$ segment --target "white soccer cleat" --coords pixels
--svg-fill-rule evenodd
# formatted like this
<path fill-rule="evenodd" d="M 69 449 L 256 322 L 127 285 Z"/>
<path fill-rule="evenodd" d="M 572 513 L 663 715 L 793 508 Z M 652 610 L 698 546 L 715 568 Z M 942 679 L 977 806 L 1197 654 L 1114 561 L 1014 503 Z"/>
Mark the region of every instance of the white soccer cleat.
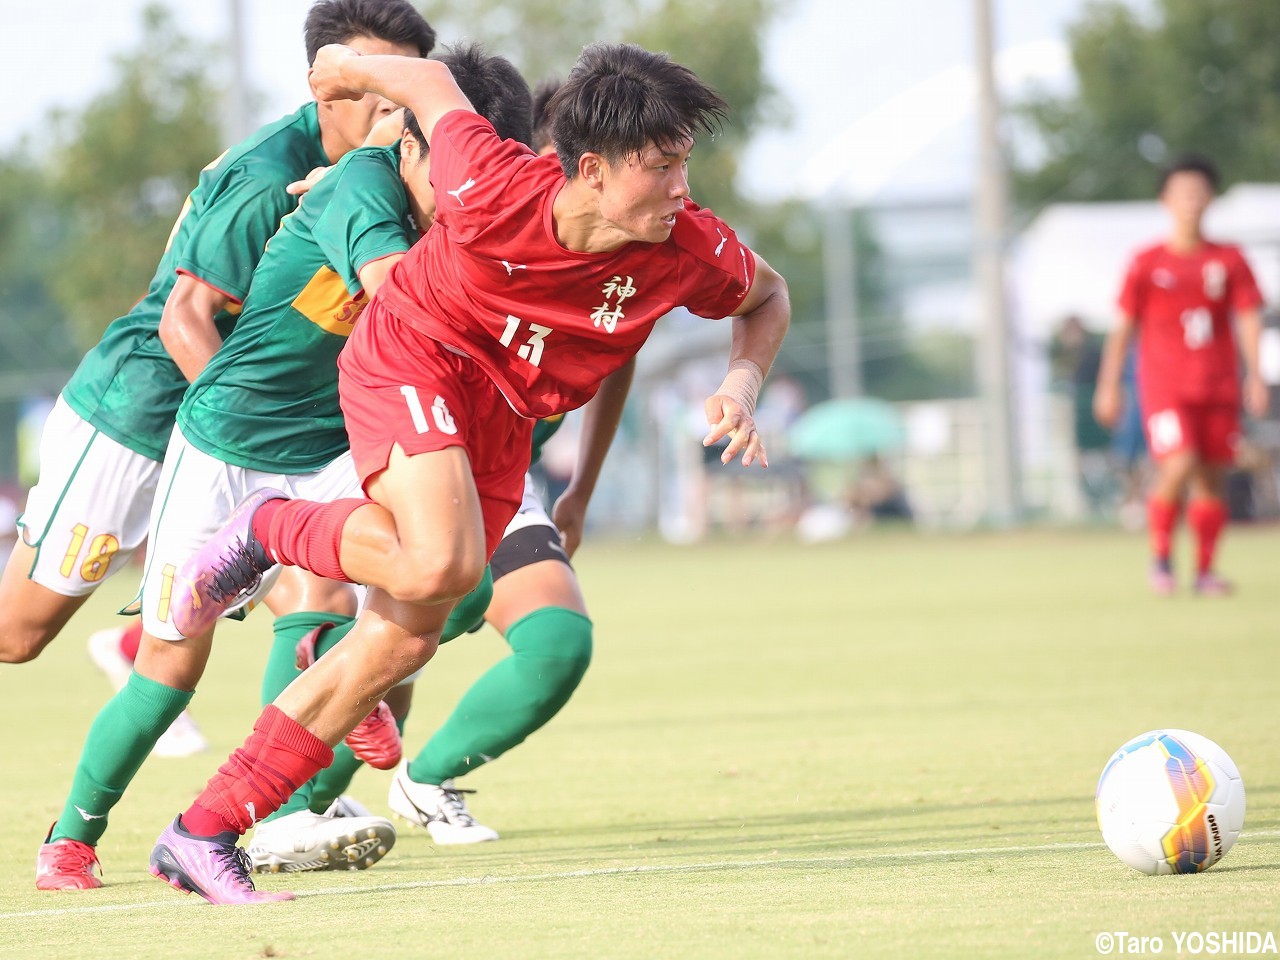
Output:
<path fill-rule="evenodd" d="M 349 795 L 339 795 L 325 812 L 324 816 L 334 818 L 368 818 L 374 816 L 372 812 Z"/>
<path fill-rule="evenodd" d="M 160 736 L 152 750 L 155 756 L 169 758 L 178 758 L 191 756 L 209 750 L 209 745 L 188 712 L 184 710 L 171 724 L 169 728 Z"/>
<path fill-rule="evenodd" d="M 408 761 L 404 761 L 397 771 L 389 792 L 388 803 L 392 811 L 411 822 L 427 828 L 434 842 L 441 845 L 473 844 L 499 839 L 499 834 L 493 829 L 478 823 L 469 812 L 462 795 L 466 792 L 455 787 L 451 778 L 438 785 L 417 783 L 408 777 Z"/>
<path fill-rule="evenodd" d="M 306 811 L 302 811 L 259 824 L 247 849 L 255 872 L 295 872 L 325 870 L 365 870 L 380 860 L 394 845 L 397 833 L 390 821 L 380 817 L 330 817 Z"/>
<path fill-rule="evenodd" d="M 125 686 L 133 670 L 133 663 L 120 652 L 120 640 L 130 627 L 125 626 L 103 629 L 90 634 L 87 641 L 88 652 L 91 660 L 108 678 L 113 687 L 117 692 Z"/>

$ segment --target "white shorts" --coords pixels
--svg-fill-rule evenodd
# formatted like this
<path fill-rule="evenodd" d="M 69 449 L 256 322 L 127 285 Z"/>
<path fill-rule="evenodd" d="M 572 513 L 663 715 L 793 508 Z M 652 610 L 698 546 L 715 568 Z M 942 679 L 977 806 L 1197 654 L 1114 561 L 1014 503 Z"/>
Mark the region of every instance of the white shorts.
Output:
<path fill-rule="evenodd" d="M 251 470 L 227 464 L 189 445 L 176 426 L 170 441 L 151 516 L 150 533 L 143 579 L 139 594 L 144 630 L 157 638 L 176 641 L 183 638 L 171 622 L 169 603 L 174 572 L 222 527 L 235 505 L 253 490 L 264 486 L 278 489 L 290 497 L 326 502 L 348 497 L 364 497 L 348 451 L 321 470 L 304 474 L 288 475 Z M 229 613 L 257 601 L 268 592 L 279 570 L 268 574 L 252 598 L 237 605 Z"/>
<path fill-rule="evenodd" d="M 532 526 L 548 526 L 555 527 L 542 501 L 535 488 L 531 475 L 526 472 L 523 499 L 518 511 L 506 527 L 504 531 L 504 538 L 522 529 Z"/>
<path fill-rule="evenodd" d="M 161 464 L 112 440 L 76 414 L 59 396 L 44 426 L 39 448 L 40 472 L 38 484 L 29 491 L 26 508 L 16 523 L 23 541 L 37 550 L 28 578 L 62 596 L 75 597 L 91 594 L 103 580 L 125 567 L 146 536 L 153 497 L 161 471 Z"/>

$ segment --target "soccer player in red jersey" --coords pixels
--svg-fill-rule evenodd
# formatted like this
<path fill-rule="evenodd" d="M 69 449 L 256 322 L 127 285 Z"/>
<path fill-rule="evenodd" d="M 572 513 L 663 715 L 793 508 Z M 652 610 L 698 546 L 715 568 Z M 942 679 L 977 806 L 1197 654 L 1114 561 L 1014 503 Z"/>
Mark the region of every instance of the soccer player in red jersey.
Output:
<path fill-rule="evenodd" d="M 1228 516 L 1223 498 L 1226 473 L 1233 460 L 1240 426 L 1241 384 L 1237 357 L 1244 358 L 1243 399 L 1245 410 L 1256 417 L 1265 414 L 1269 395 L 1259 370 L 1262 298 L 1247 262 L 1238 247 L 1205 239 L 1200 224 L 1219 186 L 1219 173 L 1207 158 L 1188 154 L 1164 168 L 1159 196 L 1173 223 L 1167 240 L 1138 252 L 1130 263 L 1120 296 L 1118 323 L 1106 342 L 1095 398 L 1095 417 L 1107 428 L 1120 418 L 1122 367 L 1132 338 L 1137 338 L 1139 396 L 1149 448 L 1158 470 L 1148 502 L 1148 520 L 1153 560 L 1149 579 L 1156 594 L 1169 595 L 1177 589 L 1170 558 L 1171 540 L 1183 499 L 1187 498 L 1187 521 L 1198 543 L 1194 590 L 1209 597 L 1229 594 L 1232 586 L 1214 571 L 1215 548 Z"/>
<path fill-rule="evenodd" d="M 586 49 L 550 107 L 557 156 L 539 158 L 528 147 L 500 139 L 473 110 L 442 63 L 361 55 L 340 45 L 323 49 L 312 70 L 312 87 L 321 99 L 347 99 L 371 90 L 413 109 L 430 147 L 437 211 L 434 226 L 394 269 L 372 300 L 340 359 L 340 392 L 354 459 L 369 498 L 320 503 L 284 499 L 273 490 L 251 494 L 216 538 L 177 573 L 174 621 L 199 620 L 249 589 L 273 562 L 300 565 L 324 576 L 369 584 L 368 603 L 354 630 L 266 707 L 245 745 L 233 753 L 191 807 L 162 832 L 151 855 L 152 873 L 215 903 L 242 903 L 282 896 L 256 892 L 230 864 L 242 860 L 237 838 L 333 758 L 332 749 L 393 686 L 431 658 L 453 602 L 474 587 L 520 501 L 533 421 L 580 406 L 639 349 L 659 318 L 680 304 L 705 318 L 734 317 L 729 373 L 707 402 L 708 445 L 730 436 L 722 461 L 768 464 L 753 418 L 756 396 L 790 323 L 787 284 L 721 221 L 689 200 L 687 165 L 696 134 L 712 132 L 729 108 L 688 69 L 638 47 L 597 44 Z"/>

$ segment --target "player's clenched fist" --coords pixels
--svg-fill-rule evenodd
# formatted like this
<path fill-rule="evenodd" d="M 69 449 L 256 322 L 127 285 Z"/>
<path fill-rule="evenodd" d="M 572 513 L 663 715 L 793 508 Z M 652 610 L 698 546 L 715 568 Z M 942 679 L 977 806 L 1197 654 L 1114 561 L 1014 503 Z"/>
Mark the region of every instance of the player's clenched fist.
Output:
<path fill-rule="evenodd" d="M 318 101 L 351 100 L 359 100 L 364 97 L 365 91 L 342 82 L 342 68 L 345 61 L 361 56 L 355 49 L 342 44 L 329 44 L 319 48 L 308 75 L 309 83 L 313 93 Z"/>

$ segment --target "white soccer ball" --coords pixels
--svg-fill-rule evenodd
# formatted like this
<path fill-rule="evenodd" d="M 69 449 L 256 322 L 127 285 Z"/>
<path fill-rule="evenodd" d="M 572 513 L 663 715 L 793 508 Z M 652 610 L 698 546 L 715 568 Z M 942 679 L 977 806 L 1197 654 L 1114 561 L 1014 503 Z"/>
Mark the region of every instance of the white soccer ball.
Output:
<path fill-rule="evenodd" d="M 1095 799 L 1098 822 L 1106 845 L 1122 862 L 1147 875 L 1203 872 L 1221 859 L 1234 844 L 1244 826 L 1245 790 L 1238 769 L 1226 752 L 1210 739 L 1185 730 L 1154 730 L 1126 742 L 1108 761 L 1099 779 Z"/>

